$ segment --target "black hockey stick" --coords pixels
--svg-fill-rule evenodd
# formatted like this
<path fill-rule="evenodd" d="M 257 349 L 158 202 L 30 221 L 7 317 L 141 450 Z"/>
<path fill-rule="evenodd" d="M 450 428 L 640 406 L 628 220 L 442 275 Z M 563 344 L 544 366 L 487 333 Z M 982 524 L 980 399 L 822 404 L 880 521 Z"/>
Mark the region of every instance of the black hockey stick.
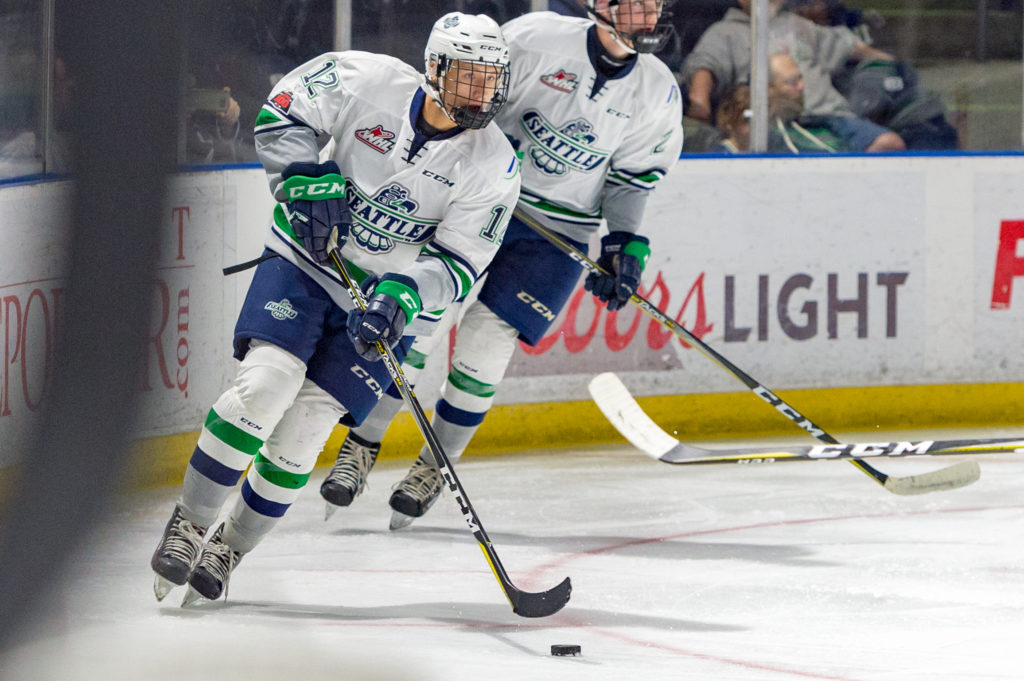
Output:
<path fill-rule="evenodd" d="M 400 392 L 426 442 L 441 475 L 456 499 L 464 518 L 477 541 L 515 614 L 532 618 L 549 616 L 559 611 L 568 602 L 571 592 L 571 583 L 568 577 L 548 591 L 537 593 L 523 591 L 513 585 L 470 501 L 468 496 L 439 440 L 406 378 L 389 344 L 377 341 L 377 347 L 388 371 Z M 345 284 L 356 308 L 366 310 L 366 302 L 361 290 L 349 276 L 339 249 L 335 247 L 331 251 L 331 257 Z"/>
<path fill-rule="evenodd" d="M 834 445 L 765 447 L 708 449 L 681 442 L 664 431 L 646 414 L 615 373 L 607 372 L 596 376 L 590 381 L 589 388 L 596 404 L 616 429 L 636 447 L 652 458 L 665 463 L 686 465 L 736 463 L 740 464 L 847 459 L 866 457 L 888 457 L 966 455 L 1010 453 L 1024 453 L 1024 439 L 997 438 L 846 443 Z M 905 493 L 920 493 L 932 490 L 923 484 L 911 486 Z"/>
<path fill-rule="evenodd" d="M 837 440 L 712 348 L 640 295 L 634 294 L 630 300 L 652 318 L 688 343 L 744 384 L 756 395 L 813 436 L 829 445 L 841 444 Z M 965 462 L 935 471 L 911 477 L 897 478 L 878 470 L 860 458 L 850 458 L 851 463 L 889 491 L 898 494 L 914 494 L 922 492 L 958 488 L 974 482 L 980 474 L 975 463 Z M 583 267 L 586 271 L 607 274 L 600 266 L 556 234 L 522 211 L 516 209 L 515 216 Z"/>

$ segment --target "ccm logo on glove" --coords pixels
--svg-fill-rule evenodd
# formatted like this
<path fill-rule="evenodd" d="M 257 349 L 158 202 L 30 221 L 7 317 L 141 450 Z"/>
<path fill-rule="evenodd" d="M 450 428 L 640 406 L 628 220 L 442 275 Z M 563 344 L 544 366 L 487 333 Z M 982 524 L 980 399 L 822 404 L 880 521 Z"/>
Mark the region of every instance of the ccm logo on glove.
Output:
<path fill-rule="evenodd" d="M 291 163 L 282 172 L 282 188 L 286 197 L 285 212 L 293 233 L 318 264 L 326 264 L 330 261 L 329 250 L 335 246 L 342 247 L 347 239 L 351 223 L 349 208 L 345 195 L 345 179 L 341 176 L 339 167 L 333 160 L 321 164 L 304 162 Z"/>
<path fill-rule="evenodd" d="M 313 183 L 302 186 L 296 186 L 288 187 L 288 199 L 292 200 L 304 198 L 315 200 L 344 195 L 345 183 L 343 182 L 331 181 L 333 182 Z"/>

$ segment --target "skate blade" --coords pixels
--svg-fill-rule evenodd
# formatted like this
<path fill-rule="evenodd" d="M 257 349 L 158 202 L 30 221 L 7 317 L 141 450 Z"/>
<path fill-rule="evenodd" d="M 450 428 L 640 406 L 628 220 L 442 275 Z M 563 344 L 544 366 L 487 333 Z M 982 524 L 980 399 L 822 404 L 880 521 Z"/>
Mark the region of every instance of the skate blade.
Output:
<path fill-rule="evenodd" d="M 416 518 L 397 511 L 393 511 L 389 526 L 389 529 L 393 531 L 405 528 L 412 524 Z"/>
<path fill-rule="evenodd" d="M 157 574 L 154 577 L 154 582 L 153 587 L 155 596 L 158 602 L 161 602 L 177 585 Z"/>
<path fill-rule="evenodd" d="M 326 501 L 325 506 L 325 515 L 324 519 L 326 523 L 337 511 L 340 508 Z"/>
<path fill-rule="evenodd" d="M 195 588 L 190 585 L 182 601 L 181 605 L 182 609 L 188 607 L 200 601 L 206 600 Z"/>

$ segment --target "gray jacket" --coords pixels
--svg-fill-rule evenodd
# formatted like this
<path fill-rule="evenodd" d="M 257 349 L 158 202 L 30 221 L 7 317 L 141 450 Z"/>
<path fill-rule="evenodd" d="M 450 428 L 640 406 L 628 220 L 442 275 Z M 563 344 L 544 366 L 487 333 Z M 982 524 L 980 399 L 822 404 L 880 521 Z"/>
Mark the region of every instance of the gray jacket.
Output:
<path fill-rule="evenodd" d="M 769 55 L 782 52 L 790 54 L 800 67 L 804 81 L 805 114 L 820 116 L 855 116 L 846 100 L 831 84 L 830 72 L 842 66 L 851 55 L 859 39 L 846 27 L 827 27 L 818 25 L 790 12 L 780 11 L 769 19 Z M 750 36 L 750 16 L 738 8 L 730 8 L 722 19 L 708 28 L 684 63 L 682 73 L 687 84 L 698 70 L 705 69 L 711 72 L 715 81 L 714 96 L 720 98 L 738 85 L 749 83 L 751 43 Z"/>

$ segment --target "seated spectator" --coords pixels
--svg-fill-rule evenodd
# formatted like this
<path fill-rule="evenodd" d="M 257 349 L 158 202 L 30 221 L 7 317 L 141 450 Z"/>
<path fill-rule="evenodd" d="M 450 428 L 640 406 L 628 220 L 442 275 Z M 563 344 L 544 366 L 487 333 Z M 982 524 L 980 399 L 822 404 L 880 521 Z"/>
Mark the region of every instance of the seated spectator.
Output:
<path fill-rule="evenodd" d="M 872 41 L 870 34 L 869 24 L 876 28 L 885 22 L 876 11 L 865 12 L 861 10 L 848 8 L 838 0 L 785 0 L 785 8 L 817 24 L 825 26 L 846 26 L 860 39 L 870 45 Z"/>
<path fill-rule="evenodd" d="M 833 131 L 846 141 L 852 151 L 902 151 L 907 147 L 898 133 L 857 117 L 847 101 L 833 86 L 830 79 L 831 71 L 853 61 L 893 61 L 893 57 L 864 43 L 844 26 L 834 27 L 819 26 L 793 13 L 779 10 L 782 0 L 771 0 L 769 24 L 770 52 L 788 52 L 798 65 L 803 82 L 804 113 L 809 116 L 838 119 L 830 122 Z M 688 87 L 687 116 L 706 122 L 711 121 L 713 102 L 739 85 L 749 83 L 751 46 L 750 33 L 750 0 L 738 0 L 741 9 L 731 8 L 722 19 L 708 28 L 684 64 L 683 78 Z"/>
<path fill-rule="evenodd" d="M 803 116 L 803 83 L 799 68 L 789 55 L 777 54 L 769 57 L 770 70 L 768 96 L 768 137 L 767 152 L 772 153 L 834 153 L 848 150 L 847 143 L 831 129 L 829 119 Z M 733 153 L 749 152 L 751 108 L 749 85 L 739 85 L 724 98 L 716 112 L 716 122 L 725 139 L 714 151 Z"/>
<path fill-rule="evenodd" d="M 769 117 L 769 152 L 791 152 L 796 154 L 809 152 L 832 153 L 851 150 L 852 142 L 844 135 L 847 131 L 846 118 L 831 116 L 807 116 L 804 110 L 804 87 L 802 74 L 795 60 L 788 54 L 781 53 L 769 56 L 769 84 L 768 95 Z"/>
<path fill-rule="evenodd" d="M 946 108 L 939 96 L 919 86 L 917 70 L 909 62 L 871 60 L 846 65 L 830 74 L 834 86 L 847 100 L 856 115 L 888 128 L 900 135 L 909 150 L 950 150 L 960 148 L 957 130 L 946 119 Z M 784 7 L 815 23 L 824 26 L 847 26 L 861 39 L 870 44 L 871 40 L 867 25 L 872 14 L 846 8 L 839 0 L 786 0 Z"/>
<path fill-rule="evenodd" d="M 871 62 L 858 64 L 849 76 L 844 93 L 856 115 L 888 128 L 900 135 L 909 150 L 954 150 L 960 147 L 957 129 L 947 121 L 947 110 L 939 95 L 920 86 L 916 70 L 907 62 Z"/>
<path fill-rule="evenodd" d="M 737 153 L 744 153 L 750 150 L 750 123 L 751 115 L 750 88 L 746 85 L 739 85 L 724 98 L 716 113 L 716 124 L 723 138 L 718 146 L 711 149 L 712 152 Z"/>

